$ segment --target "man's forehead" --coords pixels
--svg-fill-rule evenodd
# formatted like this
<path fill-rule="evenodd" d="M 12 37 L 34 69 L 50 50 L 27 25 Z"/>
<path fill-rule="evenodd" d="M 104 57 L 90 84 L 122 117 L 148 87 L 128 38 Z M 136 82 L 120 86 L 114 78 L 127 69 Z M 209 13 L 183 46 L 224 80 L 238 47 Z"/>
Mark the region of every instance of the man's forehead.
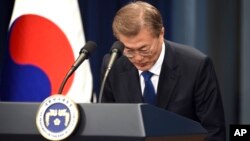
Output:
<path fill-rule="evenodd" d="M 125 47 L 125 49 L 138 50 L 143 48 L 149 45 L 148 44 L 147 42 L 139 42 L 141 43 L 136 43 L 132 44 L 134 43 L 128 43 L 130 44 L 126 43 L 128 44 L 124 43 Z"/>
<path fill-rule="evenodd" d="M 131 40 L 120 40 L 124 45 L 126 50 L 127 49 L 139 49 L 150 45 L 151 43 L 151 41 L 149 40 L 137 40 L 133 41 L 133 39 Z"/>

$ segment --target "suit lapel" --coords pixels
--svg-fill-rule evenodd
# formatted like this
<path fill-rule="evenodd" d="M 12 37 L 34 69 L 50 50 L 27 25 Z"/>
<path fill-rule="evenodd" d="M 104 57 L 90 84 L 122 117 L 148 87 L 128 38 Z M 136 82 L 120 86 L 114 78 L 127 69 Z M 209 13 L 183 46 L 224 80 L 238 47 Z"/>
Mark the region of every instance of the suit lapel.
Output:
<path fill-rule="evenodd" d="M 157 97 L 157 106 L 159 107 L 166 108 L 168 105 L 171 98 L 174 93 L 174 89 L 178 80 L 179 74 L 177 71 L 176 55 L 174 51 L 174 48 L 171 46 L 165 41 L 166 46 L 164 60 L 163 62 L 159 80 L 158 84 Z"/>
<path fill-rule="evenodd" d="M 121 79 L 119 80 L 127 80 L 123 82 L 124 86 L 124 89 L 123 94 L 126 95 L 129 103 L 142 103 L 143 101 L 141 90 L 141 88 L 138 74 L 138 70 L 134 67 L 133 67 L 127 71 L 120 74 Z"/>

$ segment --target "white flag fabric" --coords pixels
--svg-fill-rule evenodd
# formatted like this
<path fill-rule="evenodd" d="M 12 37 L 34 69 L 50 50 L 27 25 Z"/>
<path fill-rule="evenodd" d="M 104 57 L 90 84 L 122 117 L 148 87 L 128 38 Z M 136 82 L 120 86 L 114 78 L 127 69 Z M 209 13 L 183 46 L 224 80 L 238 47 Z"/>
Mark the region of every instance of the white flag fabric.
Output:
<path fill-rule="evenodd" d="M 18 101 L 41 101 L 45 98 L 58 92 L 61 83 L 66 74 L 78 56 L 80 49 L 85 45 L 85 38 L 78 4 L 78 0 L 16 0 L 15 3 L 12 16 L 10 23 L 9 44 L 9 56 L 8 77 L 9 77 L 5 92 L 9 95 L 9 100 Z M 85 60 L 82 65 L 78 68 L 68 81 L 62 93 L 68 96 L 77 103 L 89 103 L 93 89 L 93 81 L 90 67 L 89 60 Z"/>

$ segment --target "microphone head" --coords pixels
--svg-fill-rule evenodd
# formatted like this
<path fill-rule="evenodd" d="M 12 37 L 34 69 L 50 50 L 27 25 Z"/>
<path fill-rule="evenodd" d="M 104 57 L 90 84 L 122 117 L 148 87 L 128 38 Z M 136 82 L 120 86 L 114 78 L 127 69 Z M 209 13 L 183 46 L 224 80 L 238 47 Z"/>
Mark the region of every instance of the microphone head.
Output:
<path fill-rule="evenodd" d="M 95 42 L 91 41 L 88 41 L 85 45 L 80 51 L 80 54 L 83 53 L 87 54 L 87 58 L 85 59 L 87 59 L 97 46 Z"/>
<path fill-rule="evenodd" d="M 118 41 L 114 42 L 110 50 L 111 54 L 113 52 L 117 52 L 119 55 L 123 53 L 124 48 L 124 44 L 122 42 Z"/>

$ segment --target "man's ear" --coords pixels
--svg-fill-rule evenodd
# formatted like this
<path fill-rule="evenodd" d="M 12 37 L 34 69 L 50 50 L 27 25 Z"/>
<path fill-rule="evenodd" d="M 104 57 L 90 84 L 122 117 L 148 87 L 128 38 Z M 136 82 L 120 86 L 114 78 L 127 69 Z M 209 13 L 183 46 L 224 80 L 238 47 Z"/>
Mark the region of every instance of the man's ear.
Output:
<path fill-rule="evenodd" d="M 163 26 L 160 33 L 160 37 L 161 35 L 164 36 L 165 32 L 165 28 Z"/>

